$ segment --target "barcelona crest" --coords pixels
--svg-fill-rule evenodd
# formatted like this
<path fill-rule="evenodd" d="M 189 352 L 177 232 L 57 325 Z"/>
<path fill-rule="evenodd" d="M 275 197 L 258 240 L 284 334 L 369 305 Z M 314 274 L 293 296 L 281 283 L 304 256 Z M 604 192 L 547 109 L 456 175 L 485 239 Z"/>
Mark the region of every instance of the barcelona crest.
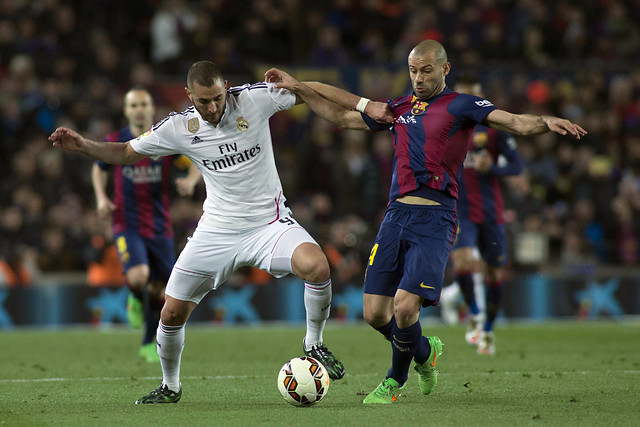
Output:
<path fill-rule="evenodd" d="M 421 115 L 425 113 L 425 110 L 428 105 L 428 103 L 418 100 L 413 104 L 413 105 L 410 111 L 412 115 L 417 116 L 417 115 Z"/>

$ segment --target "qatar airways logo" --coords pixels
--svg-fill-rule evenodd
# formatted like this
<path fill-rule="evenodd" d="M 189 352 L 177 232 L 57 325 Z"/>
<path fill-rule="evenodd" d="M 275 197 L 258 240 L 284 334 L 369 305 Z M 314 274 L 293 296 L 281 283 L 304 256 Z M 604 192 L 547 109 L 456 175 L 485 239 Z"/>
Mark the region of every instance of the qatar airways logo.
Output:
<path fill-rule="evenodd" d="M 202 159 L 201 162 L 206 169 L 213 171 L 218 171 L 233 166 L 235 166 L 250 160 L 258 155 L 261 150 L 260 144 L 256 144 L 255 146 L 238 152 L 237 143 L 225 144 L 218 146 L 218 148 L 222 157 L 215 159 Z"/>
<path fill-rule="evenodd" d="M 123 166 L 122 171 L 123 176 L 127 179 L 134 182 L 135 184 L 150 183 L 161 182 L 162 178 L 162 165 L 158 164 L 157 165 L 145 166 Z"/>
<path fill-rule="evenodd" d="M 395 123 L 410 124 L 415 124 L 418 122 L 417 121 L 415 117 L 416 116 L 410 115 L 406 117 L 402 116 L 398 116 L 395 120 Z"/>

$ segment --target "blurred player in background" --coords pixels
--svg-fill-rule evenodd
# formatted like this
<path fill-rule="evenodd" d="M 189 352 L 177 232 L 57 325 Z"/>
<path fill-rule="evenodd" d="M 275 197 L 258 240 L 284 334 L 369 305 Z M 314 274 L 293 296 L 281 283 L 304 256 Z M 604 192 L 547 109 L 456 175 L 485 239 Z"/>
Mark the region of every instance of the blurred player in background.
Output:
<path fill-rule="evenodd" d="M 183 153 L 196 165 L 204 177 L 207 194 L 202 219 L 174 266 L 165 291 L 166 298 L 157 332 L 157 343 L 164 379 L 159 387 L 135 402 L 141 404 L 178 402 L 181 398 L 180 363 L 185 340 L 185 324 L 192 311 L 208 292 L 216 289 L 237 269 L 244 266 L 258 267 L 278 277 L 293 273 L 305 281 L 304 302 L 307 314 L 307 332 L 302 344 L 304 353 L 323 363 L 332 379 L 342 378 L 345 371 L 343 365 L 327 348 L 323 341 L 323 330 L 330 312 L 332 294 L 329 264 L 318 244 L 295 220 L 287 207 L 275 163 L 268 119 L 278 111 L 290 109 L 299 101 L 293 93 L 266 83 L 229 88 L 216 66 L 207 60 L 192 64 L 187 76 L 186 93 L 194 105 L 180 113 L 172 113 L 143 135 L 124 144 L 100 143 L 89 140 L 66 128 L 59 128 L 49 137 L 55 146 L 84 153 L 109 163 L 128 164 L 147 158 Z"/>
<path fill-rule="evenodd" d="M 579 138 L 586 133 L 583 129 L 567 120 L 555 117 L 512 113 L 497 109 L 491 102 L 475 96 L 453 92 L 446 87 L 445 78 L 451 67 L 444 47 L 433 39 L 418 44 L 409 54 L 408 65 L 413 92 L 384 104 L 370 101 L 334 87 L 316 82 L 303 84 L 279 69 L 267 70 L 265 79 L 295 93 L 305 101 L 313 111 L 342 128 L 391 131 L 394 141 L 395 153 L 389 205 L 369 258 L 364 285 L 364 319 L 392 343 L 392 366 L 383 382 L 363 400 L 365 404 L 392 404 L 403 391 L 412 359 L 416 362 L 421 394 L 431 394 L 437 382 L 436 360 L 443 350 L 439 337 L 423 337 L 419 319 L 420 307 L 438 304 L 444 273 L 456 232 L 457 176 L 467 152 L 475 126 L 480 124 L 521 135 L 541 134 L 550 130 Z"/>
<path fill-rule="evenodd" d="M 468 307 L 461 292 L 458 282 L 454 279 L 449 285 L 444 285 L 441 294 L 439 305 L 443 322 L 448 325 L 456 325 L 463 321 L 468 321 Z M 477 247 L 471 248 L 474 261 L 474 274 L 472 275 L 476 298 L 476 304 L 480 314 L 478 315 L 483 317 L 485 313 L 484 298 L 484 289 L 483 278 L 484 264 Z M 452 264 L 451 257 L 449 262 Z"/>
<path fill-rule="evenodd" d="M 179 195 L 191 196 L 201 176 L 196 167 L 184 156 L 168 156 L 157 160 L 143 159 L 129 166 L 112 165 L 99 161 L 94 162 L 91 177 L 96 199 L 98 213 L 105 218 L 111 217 L 115 242 L 124 271 L 127 284 L 131 291 L 127 304 L 128 320 L 135 329 L 144 325 L 144 333 L 139 356 L 149 362 L 159 362 L 155 340 L 156 331 L 164 301 L 164 288 L 176 259 L 169 205 L 170 170 L 174 164 L 181 169 L 188 169 L 187 176 L 176 180 Z M 124 99 L 124 114 L 129 125 L 105 137 L 109 142 L 124 142 L 134 139 L 151 129 L 155 108 L 150 92 L 141 87 L 134 87 L 127 92 Z M 108 172 L 113 169 L 113 200 L 107 195 Z"/>
<path fill-rule="evenodd" d="M 457 210 L 458 232 L 451 256 L 456 279 L 469 310 L 467 333 L 464 338 L 470 345 L 477 345 L 479 354 L 490 355 L 495 353 L 493 325 L 499 311 L 503 293 L 503 284 L 507 254 L 506 234 L 503 215 L 504 206 L 501 188 L 500 177 L 519 175 L 523 171 L 515 139 L 509 133 L 491 128 L 483 124 L 477 124 L 472 136 L 472 145 L 463 164 L 462 178 L 458 183 L 458 206 Z M 477 303 L 473 275 L 478 272 L 478 263 L 474 253 L 476 246 L 486 265 L 484 272 L 486 318 L 483 324 L 480 310 Z M 475 75 L 462 73 L 456 77 L 455 90 L 460 93 L 470 94 L 482 98 L 483 94 L 480 83 Z"/>

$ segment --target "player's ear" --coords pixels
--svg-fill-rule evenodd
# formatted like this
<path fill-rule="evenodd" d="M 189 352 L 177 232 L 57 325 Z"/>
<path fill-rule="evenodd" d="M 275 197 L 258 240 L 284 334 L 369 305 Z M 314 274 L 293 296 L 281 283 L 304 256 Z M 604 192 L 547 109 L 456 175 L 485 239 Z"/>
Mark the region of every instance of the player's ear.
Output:
<path fill-rule="evenodd" d="M 446 76 L 449 74 L 451 67 L 451 63 L 449 62 L 445 62 L 445 64 L 443 64 L 443 75 Z"/>
<path fill-rule="evenodd" d="M 185 91 L 188 97 L 191 98 L 191 94 L 189 89 L 186 85 L 185 90 Z"/>
<path fill-rule="evenodd" d="M 224 86 L 225 91 L 228 90 L 228 81 L 226 80 L 225 79 Z"/>

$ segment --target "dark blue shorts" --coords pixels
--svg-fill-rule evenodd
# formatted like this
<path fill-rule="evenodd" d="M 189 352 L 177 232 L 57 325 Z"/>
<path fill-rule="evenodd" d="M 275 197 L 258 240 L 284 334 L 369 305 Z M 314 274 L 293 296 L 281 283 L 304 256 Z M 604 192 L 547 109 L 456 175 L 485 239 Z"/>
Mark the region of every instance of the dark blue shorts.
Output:
<path fill-rule="evenodd" d="M 488 265 L 496 267 L 506 265 L 507 261 L 506 233 L 504 224 L 487 223 L 477 224 L 471 221 L 467 218 L 459 218 L 458 233 L 453 250 L 466 247 L 477 247 L 483 259 Z"/>
<path fill-rule="evenodd" d="M 398 288 L 425 298 L 423 306 L 437 304 L 440 296 L 445 270 L 456 232 L 456 220 L 455 213 L 452 209 L 440 206 L 431 206 L 409 205 L 393 201 L 387 210 L 369 258 L 365 275 L 364 293 L 394 297 Z"/>
<path fill-rule="evenodd" d="M 117 250 L 125 273 L 131 268 L 140 264 L 145 264 L 149 265 L 150 271 L 150 278 L 156 280 L 167 281 L 176 260 L 173 239 L 162 236 L 153 238 L 145 238 L 136 233 L 124 231 L 124 232 L 115 234 L 115 241 Z"/>

